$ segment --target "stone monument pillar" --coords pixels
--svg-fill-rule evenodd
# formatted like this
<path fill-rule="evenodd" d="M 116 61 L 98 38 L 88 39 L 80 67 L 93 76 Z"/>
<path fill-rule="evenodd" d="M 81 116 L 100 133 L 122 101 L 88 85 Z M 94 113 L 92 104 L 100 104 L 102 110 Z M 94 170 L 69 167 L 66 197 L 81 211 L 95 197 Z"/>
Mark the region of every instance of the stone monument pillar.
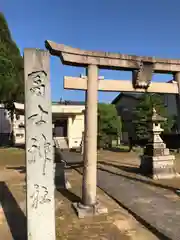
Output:
<path fill-rule="evenodd" d="M 143 173 L 153 178 L 154 179 L 166 179 L 176 177 L 177 175 L 175 171 L 174 160 L 175 160 L 175 156 L 170 154 L 169 150 L 170 149 L 166 148 L 166 145 L 161 138 L 160 135 L 163 130 L 160 125 L 160 123 L 166 120 L 166 119 L 162 117 L 157 114 L 155 109 L 153 109 L 153 112 L 152 117 L 149 121 L 149 131 L 151 136 L 149 142 L 146 146 L 144 150 L 144 154 L 141 159 L 141 163 L 140 168 L 142 172 Z"/>
<path fill-rule="evenodd" d="M 27 201 L 27 239 L 30 240 L 56 240 L 55 231 L 55 219 L 54 196 L 54 156 L 52 134 L 52 123 L 51 100 L 49 72 L 49 54 L 47 51 L 34 49 L 25 49 L 24 52 L 25 94 L 25 120 L 26 142 L 26 167 Z"/>

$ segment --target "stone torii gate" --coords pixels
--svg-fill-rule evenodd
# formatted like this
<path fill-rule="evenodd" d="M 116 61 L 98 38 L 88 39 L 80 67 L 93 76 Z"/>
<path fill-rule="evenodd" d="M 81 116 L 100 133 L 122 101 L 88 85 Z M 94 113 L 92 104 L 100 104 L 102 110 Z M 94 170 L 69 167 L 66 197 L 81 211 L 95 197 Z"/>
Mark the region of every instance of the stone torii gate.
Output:
<path fill-rule="evenodd" d="M 62 64 L 76 66 L 84 66 L 87 70 L 87 78 L 81 78 L 65 77 L 63 86 L 67 89 L 78 89 L 86 91 L 86 109 L 85 124 L 84 151 L 83 155 L 84 163 L 83 179 L 82 202 L 75 206 L 78 212 L 79 216 L 96 213 L 100 210 L 100 206 L 97 202 L 96 192 L 97 156 L 97 113 L 98 91 L 124 91 L 174 93 L 177 94 L 177 101 L 179 105 L 180 83 L 180 60 L 172 60 L 147 57 L 139 57 L 113 53 L 85 51 L 49 41 L 44 42 L 48 51 L 33 49 L 24 49 L 24 56 L 25 92 L 25 116 L 26 138 L 26 164 L 27 172 L 26 176 L 27 182 L 27 221 L 28 229 L 27 238 L 35 240 L 44 239 L 55 239 L 54 185 L 54 174 L 52 128 L 51 100 L 49 72 L 49 52 L 53 55 L 60 57 Z M 104 80 L 98 78 L 98 68 L 125 70 L 132 70 L 133 76 L 132 81 Z M 152 75 L 153 72 L 158 73 L 173 73 L 176 83 L 151 83 Z M 180 117 L 180 109 L 178 104 L 178 114 Z"/>
<path fill-rule="evenodd" d="M 78 66 L 87 68 L 87 78 L 64 76 L 64 89 L 70 89 L 83 90 L 87 91 L 86 108 L 86 124 L 84 162 L 84 179 L 83 202 L 86 205 L 93 205 L 96 201 L 96 174 L 97 144 L 96 140 L 97 130 L 97 91 L 108 91 L 119 92 L 123 91 L 138 92 L 169 93 L 178 94 L 178 99 L 180 92 L 180 60 L 172 59 L 163 59 L 152 57 L 148 57 L 134 56 L 115 53 L 92 51 L 88 51 L 70 47 L 50 41 L 45 42 L 46 47 L 52 55 L 58 56 L 64 65 Z M 98 80 L 98 69 L 106 69 L 125 70 L 132 71 L 132 80 L 129 81 L 125 80 Z M 164 73 L 173 74 L 175 82 L 171 83 L 167 83 L 151 82 L 153 72 L 154 73 Z M 180 110 L 179 103 L 178 105 L 178 114 Z"/>
<path fill-rule="evenodd" d="M 86 90 L 86 107 L 84 144 L 85 148 L 83 157 L 84 161 L 83 183 L 82 198 L 82 205 L 85 207 L 94 207 L 97 201 L 96 196 L 96 179 L 97 157 L 97 113 L 98 91 L 108 91 L 119 92 L 123 91 L 140 92 L 169 93 L 178 94 L 177 103 L 178 101 L 178 115 L 180 116 L 179 98 L 180 90 L 180 60 L 167 59 L 163 59 L 152 57 L 148 57 L 134 56 L 115 53 L 92 51 L 88 51 L 70 47 L 62 44 L 58 44 L 48 40 L 44 43 L 51 54 L 59 57 L 64 65 L 85 67 L 87 70 L 87 78 L 77 77 L 64 77 L 64 88 L 67 89 Z M 132 80 L 128 81 L 124 80 L 99 80 L 98 75 L 98 69 L 106 69 L 125 70 L 132 71 Z M 151 83 L 153 73 L 164 73 L 173 74 L 175 82 L 171 83 L 163 83 L 155 82 Z M 81 211 L 82 206 L 78 206 L 78 211 Z"/>

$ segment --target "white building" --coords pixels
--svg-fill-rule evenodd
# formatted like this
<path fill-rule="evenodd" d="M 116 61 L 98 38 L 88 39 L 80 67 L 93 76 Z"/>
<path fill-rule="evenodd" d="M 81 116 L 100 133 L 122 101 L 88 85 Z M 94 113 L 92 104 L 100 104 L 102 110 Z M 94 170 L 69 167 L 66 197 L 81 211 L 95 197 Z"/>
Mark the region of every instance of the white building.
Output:
<path fill-rule="evenodd" d="M 82 137 L 84 130 L 84 112 L 85 108 L 84 104 L 77 102 L 63 102 L 59 103 L 52 103 L 52 122 L 53 134 L 56 144 L 58 144 L 60 148 L 64 149 L 67 148 L 71 149 L 72 148 L 76 148 L 80 147 L 82 141 Z M 11 123 L 10 116 L 7 110 L 1 104 L 0 111 L 0 134 L 1 138 L 1 142 L 5 141 L 2 139 L 8 139 L 11 132 L 11 128 L 13 128 L 14 140 L 15 145 L 20 145 L 25 144 L 25 137 L 24 114 L 24 104 L 18 103 L 14 103 L 14 119 L 12 125 Z"/>

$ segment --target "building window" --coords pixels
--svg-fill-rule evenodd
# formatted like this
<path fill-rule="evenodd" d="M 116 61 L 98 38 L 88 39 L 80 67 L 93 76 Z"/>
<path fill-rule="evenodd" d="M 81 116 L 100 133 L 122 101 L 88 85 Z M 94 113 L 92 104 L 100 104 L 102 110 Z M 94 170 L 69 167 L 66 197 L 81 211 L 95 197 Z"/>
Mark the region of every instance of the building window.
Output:
<path fill-rule="evenodd" d="M 54 123 L 54 127 L 53 132 L 54 137 L 67 137 L 67 119 L 58 119 L 60 120 L 56 120 Z"/>

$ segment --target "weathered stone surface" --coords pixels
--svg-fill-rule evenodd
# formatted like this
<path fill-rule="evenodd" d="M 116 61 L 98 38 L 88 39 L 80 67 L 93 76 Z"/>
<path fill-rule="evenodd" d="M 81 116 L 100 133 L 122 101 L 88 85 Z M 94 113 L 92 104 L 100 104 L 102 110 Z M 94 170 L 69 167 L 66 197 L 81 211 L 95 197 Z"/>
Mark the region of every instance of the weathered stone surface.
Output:
<path fill-rule="evenodd" d="M 170 154 L 169 150 L 163 142 L 163 141 L 160 136 L 160 134 L 163 130 L 160 126 L 160 122 L 165 121 L 166 119 L 157 114 L 155 109 L 153 109 L 152 117 L 149 120 L 149 128 L 150 126 L 149 132 L 151 133 L 150 140 L 151 143 L 147 144 L 144 150 L 144 154 L 141 158 L 141 162 L 140 167 L 142 173 L 152 177 L 154 179 L 158 179 L 173 178 L 177 176 L 174 164 L 175 156 Z"/>
<path fill-rule="evenodd" d="M 88 83 L 86 97 L 86 108 L 85 125 L 84 142 L 83 161 L 84 163 L 83 168 L 83 172 L 82 195 L 82 203 L 87 206 L 91 205 L 95 205 L 97 200 L 96 197 L 96 189 L 97 181 L 96 183 L 97 175 L 97 111 L 98 93 L 97 89 L 98 85 L 98 67 L 95 65 L 91 65 L 87 67 Z"/>
<path fill-rule="evenodd" d="M 156 145 L 155 143 L 150 145 L 149 144 L 147 145 L 145 151 L 144 150 L 144 155 L 153 156 L 165 156 L 170 154 L 169 149 L 168 150 L 165 146 L 164 148 L 165 143 L 164 145 L 162 144 L 160 144 Z"/>
<path fill-rule="evenodd" d="M 80 218 L 84 218 L 90 216 L 92 217 L 93 216 L 101 214 L 105 214 L 108 213 L 108 209 L 99 202 L 98 201 L 95 205 L 91 206 L 85 206 L 79 203 L 74 203 L 72 204 L 77 213 L 78 217 Z"/>
<path fill-rule="evenodd" d="M 154 66 L 154 71 L 159 72 L 168 72 L 166 73 L 174 72 L 178 72 L 180 68 L 180 60 L 172 59 L 162 59 L 153 57 L 149 57 L 137 56 L 123 54 L 106 52 L 92 51 L 82 50 L 77 48 L 73 48 L 62 44 L 58 44 L 54 42 L 47 40 L 45 42 L 46 48 L 50 51 L 52 55 L 59 56 L 61 56 L 61 58 L 64 64 L 71 65 L 83 66 L 85 65 L 94 64 L 104 68 L 108 68 L 115 67 L 123 69 L 129 68 L 130 69 L 138 69 L 141 61 L 149 62 L 150 63 L 154 63 L 153 68 Z"/>
<path fill-rule="evenodd" d="M 144 174 L 149 176 L 153 178 L 154 179 L 162 179 L 178 177 L 178 176 L 176 173 L 174 165 L 174 157 L 175 156 L 171 155 L 166 159 L 165 157 L 167 156 L 160 156 L 161 158 L 160 160 L 158 155 L 158 159 L 157 157 L 145 156 L 143 156 L 142 155 L 140 168 L 143 173 Z"/>
<path fill-rule="evenodd" d="M 136 88 L 143 88 L 147 89 L 148 88 L 150 84 L 152 79 L 153 69 L 153 63 L 145 62 L 146 61 L 141 61 L 141 62 L 140 66 L 138 70 L 134 70 L 133 73 L 133 86 Z"/>
<path fill-rule="evenodd" d="M 39 239 L 48 240 L 55 240 L 55 219 L 54 196 L 54 153 L 52 137 L 52 123 L 51 100 L 50 88 L 49 69 L 49 54 L 47 51 L 34 49 L 25 49 L 24 54 L 25 80 L 25 108 L 26 146 L 27 188 L 27 225 L 28 233 L 27 240 L 41 240 Z"/>
<path fill-rule="evenodd" d="M 146 89 L 140 88 L 134 88 L 132 84 L 132 80 L 112 80 L 106 79 L 105 81 L 103 80 L 98 80 L 98 90 L 100 91 L 119 92 L 146 92 L 151 93 L 149 92 L 158 93 L 172 93 L 177 94 L 178 92 L 178 87 L 176 82 L 171 83 L 157 82 L 151 82 L 150 86 Z M 66 89 L 83 90 L 87 90 L 87 79 L 82 78 L 78 77 L 65 76 L 64 79 L 64 88 Z"/>

